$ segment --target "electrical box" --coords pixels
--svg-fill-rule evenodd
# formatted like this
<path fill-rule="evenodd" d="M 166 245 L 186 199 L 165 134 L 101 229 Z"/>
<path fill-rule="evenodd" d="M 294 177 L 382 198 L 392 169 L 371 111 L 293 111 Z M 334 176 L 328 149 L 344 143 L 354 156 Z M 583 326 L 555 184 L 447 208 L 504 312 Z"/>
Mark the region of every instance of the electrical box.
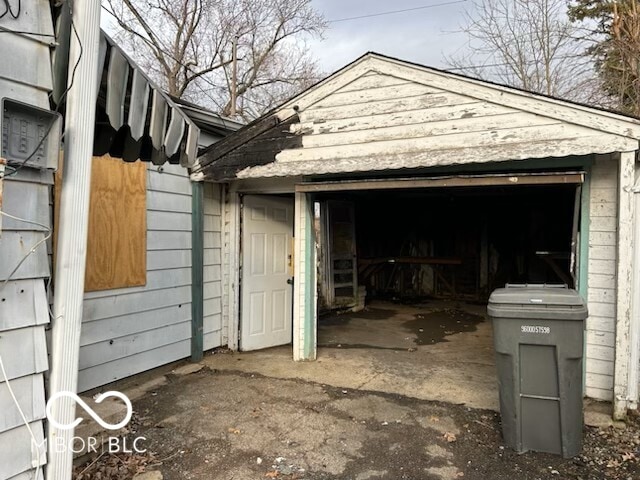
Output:
<path fill-rule="evenodd" d="M 0 156 L 6 160 L 8 167 L 5 174 L 11 173 L 11 168 L 22 165 L 39 169 L 57 170 L 61 138 L 62 117 L 59 113 L 37 107 L 7 98 L 2 98 L 0 102 L 2 113 L 0 120 L 2 134 L 0 138 Z"/>

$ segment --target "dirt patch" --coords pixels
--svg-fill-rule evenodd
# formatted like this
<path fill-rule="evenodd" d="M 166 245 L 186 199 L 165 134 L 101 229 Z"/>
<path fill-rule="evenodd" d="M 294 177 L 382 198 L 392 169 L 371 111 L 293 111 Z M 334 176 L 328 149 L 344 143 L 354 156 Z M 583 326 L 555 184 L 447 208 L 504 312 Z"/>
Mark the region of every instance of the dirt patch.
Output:
<path fill-rule="evenodd" d="M 640 420 L 634 414 L 625 428 L 585 428 L 584 453 L 569 461 L 553 455 L 536 453 L 517 454 L 504 446 L 501 440 L 499 415 L 493 412 L 375 392 L 339 388 L 298 380 L 285 380 L 238 372 L 217 372 L 206 369 L 183 377 L 174 377 L 154 394 L 134 402 L 136 417 L 130 435 L 146 436 L 147 458 L 131 460 L 136 472 L 147 468 L 161 471 L 165 479 L 240 480 L 275 478 L 290 480 L 378 479 L 453 480 L 462 478 L 475 480 L 552 479 L 593 480 L 610 479 L 623 480 L 640 478 Z M 83 474 L 82 479 L 129 479 L 126 473 L 106 469 L 115 462 L 128 462 L 126 454 L 116 461 L 106 454 Z M 76 473 L 86 468 L 87 464 L 76 468 Z"/>

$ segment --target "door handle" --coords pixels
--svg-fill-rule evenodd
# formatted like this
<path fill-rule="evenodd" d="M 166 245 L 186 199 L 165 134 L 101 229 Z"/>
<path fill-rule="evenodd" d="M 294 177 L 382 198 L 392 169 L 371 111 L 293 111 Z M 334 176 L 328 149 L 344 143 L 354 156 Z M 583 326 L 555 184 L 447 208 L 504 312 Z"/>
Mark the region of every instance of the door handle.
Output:
<path fill-rule="evenodd" d="M 293 285 L 294 281 L 294 279 L 292 278 L 290 278 L 286 280 L 287 284 L 292 285 Z"/>

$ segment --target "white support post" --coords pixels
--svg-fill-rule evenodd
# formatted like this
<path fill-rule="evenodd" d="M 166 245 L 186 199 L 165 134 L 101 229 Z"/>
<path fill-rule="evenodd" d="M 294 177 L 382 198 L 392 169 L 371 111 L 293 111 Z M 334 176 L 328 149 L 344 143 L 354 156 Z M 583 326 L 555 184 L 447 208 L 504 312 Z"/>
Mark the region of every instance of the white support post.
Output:
<path fill-rule="evenodd" d="M 616 324 L 615 363 L 614 376 L 614 408 L 613 415 L 615 419 L 623 419 L 629 406 L 629 374 L 631 351 L 631 336 L 632 314 L 631 306 L 633 282 L 633 262 L 634 258 L 633 243 L 633 235 L 634 201 L 633 187 L 635 179 L 635 152 L 625 152 L 620 154 L 620 164 L 618 179 L 618 230 L 617 243 L 618 253 L 617 257 Z"/>
<path fill-rule="evenodd" d="M 304 288 L 304 247 L 305 241 L 304 237 L 305 233 L 303 213 L 305 209 L 306 197 L 305 193 L 295 192 L 294 220 L 294 284 L 293 293 L 294 297 L 293 314 L 293 357 L 294 361 L 304 360 L 304 311 L 305 307 Z"/>
<path fill-rule="evenodd" d="M 316 336 L 317 322 L 317 284 L 315 275 L 317 260 L 314 237 L 312 204 L 309 200 L 309 195 L 301 192 L 296 192 L 295 197 L 294 230 L 294 284 L 293 329 L 293 357 L 295 361 L 308 360 L 315 360 L 317 352 L 317 340 Z"/>
<path fill-rule="evenodd" d="M 637 409 L 640 398 L 639 394 L 640 380 L 640 163 L 636 162 L 635 185 L 633 189 L 633 201 L 635 208 L 633 221 L 634 231 L 633 280 L 633 288 L 631 310 L 630 351 L 630 355 L 629 376 L 628 377 L 630 408 Z"/>
<path fill-rule="evenodd" d="M 49 396 L 64 391 L 77 392 L 80 335 L 82 316 L 88 225 L 90 182 L 94 134 L 101 5 L 99 0 L 85 0 L 72 3 L 72 27 L 68 81 L 70 86 L 66 101 L 65 150 L 64 173 L 62 182 L 55 276 L 55 290 L 53 310 Z M 49 460 L 47 468 L 47 478 L 53 480 L 71 480 L 73 455 L 71 445 L 74 429 L 62 430 L 49 423 L 48 438 Z M 52 413 L 59 424 L 71 424 L 75 418 L 75 404 L 70 397 L 61 397 L 53 404 Z"/>

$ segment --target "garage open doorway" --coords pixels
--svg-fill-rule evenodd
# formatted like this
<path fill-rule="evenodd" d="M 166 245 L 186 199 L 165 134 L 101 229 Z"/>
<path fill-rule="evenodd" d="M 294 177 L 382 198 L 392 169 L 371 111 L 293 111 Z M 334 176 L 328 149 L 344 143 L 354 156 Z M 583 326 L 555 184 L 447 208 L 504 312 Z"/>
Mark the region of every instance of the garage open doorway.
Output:
<path fill-rule="evenodd" d="M 318 322 L 319 358 L 339 349 L 363 352 L 371 362 L 381 365 L 387 373 L 395 373 L 400 377 L 413 376 L 423 382 L 421 389 L 429 398 L 483 406 L 495 405 L 497 393 L 491 326 L 486 314 L 486 302 L 491 291 L 508 283 L 538 283 L 575 285 L 577 276 L 577 245 L 579 241 L 580 183 L 559 184 L 371 190 L 318 193 L 316 197 L 320 246 L 318 287 L 320 316 Z M 349 248 L 352 253 L 351 262 L 346 261 Z M 336 245 L 340 246 L 339 256 L 334 256 Z"/>

